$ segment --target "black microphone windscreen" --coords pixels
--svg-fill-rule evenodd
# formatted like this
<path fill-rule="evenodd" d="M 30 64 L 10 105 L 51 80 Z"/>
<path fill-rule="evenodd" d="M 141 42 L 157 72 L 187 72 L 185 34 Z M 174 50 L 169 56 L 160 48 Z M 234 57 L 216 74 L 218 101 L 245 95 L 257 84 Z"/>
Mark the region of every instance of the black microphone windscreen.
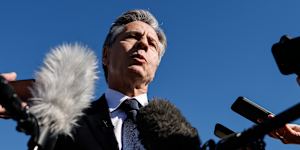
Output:
<path fill-rule="evenodd" d="M 192 150 L 196 150 L 200 149 L 201 144 L 198 133 L 196 128 L 192 127 L 191 125 L 185 118 L 177 108 L 167 100 L 159 99 L 155 99 L 150 101 L 148 105 L 140 109 L 137 115 L 137 125 L 140 135 L 141 141 L 145 148 L 151 150 L 160 150 L 165 149 L 180 150 L 187 149 Z"/>

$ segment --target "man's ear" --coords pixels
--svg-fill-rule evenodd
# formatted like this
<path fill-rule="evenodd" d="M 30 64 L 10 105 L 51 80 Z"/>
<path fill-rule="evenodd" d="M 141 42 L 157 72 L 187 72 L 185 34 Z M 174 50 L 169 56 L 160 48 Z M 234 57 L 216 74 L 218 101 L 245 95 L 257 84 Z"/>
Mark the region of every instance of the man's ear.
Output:
<path fill-rule="evenodd" d="M 107 66 L 109 62 L 108 61 L 108 48 L 106 45 L 103 49 L 102 56 L 102 64 L 105 66 Z"/>

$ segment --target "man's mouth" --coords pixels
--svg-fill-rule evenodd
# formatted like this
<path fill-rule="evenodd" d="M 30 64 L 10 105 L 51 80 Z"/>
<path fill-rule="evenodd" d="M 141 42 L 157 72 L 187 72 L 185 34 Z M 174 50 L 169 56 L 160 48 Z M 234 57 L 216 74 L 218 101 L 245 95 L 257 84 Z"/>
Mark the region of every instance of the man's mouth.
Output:
<path fill-rule="evenodd" d="M 142 64 L 147 62 L 147 61 L 143 55 L 139 54 L 133 54 L 132 56 L 131 54 L 131 59 L 132 57 L 134 61 L 135 60 L 137 62 Z"/>

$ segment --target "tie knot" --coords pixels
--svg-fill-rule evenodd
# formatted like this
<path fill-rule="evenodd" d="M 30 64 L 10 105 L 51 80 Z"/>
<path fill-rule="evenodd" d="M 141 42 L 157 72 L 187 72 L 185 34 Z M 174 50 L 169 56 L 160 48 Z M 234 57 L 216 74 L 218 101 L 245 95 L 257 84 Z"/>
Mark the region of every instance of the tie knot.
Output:
<path fill-rule="evenodd" d="M 128 99 L 126 100 L 122 103 L 122 104 L 121 108 L 126 112 L 133 110 L 139 110 L 139 102 L 135 99 Z"/>
<path fill-rule="evenodd" d="M 139 102 L 135 99 L 128 99 L 126 100 L 122 103 L 121 108 L 127 115 L 130 118 L 134 120 L 135 120 L 138 109 L 139 111 L 140 106 Z"/>

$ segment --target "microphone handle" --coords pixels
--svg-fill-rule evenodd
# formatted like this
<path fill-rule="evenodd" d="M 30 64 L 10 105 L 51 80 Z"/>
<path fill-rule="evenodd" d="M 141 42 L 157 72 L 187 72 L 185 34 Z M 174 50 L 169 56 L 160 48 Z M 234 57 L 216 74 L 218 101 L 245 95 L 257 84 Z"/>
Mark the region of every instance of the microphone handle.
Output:
<path fill-rule="evenodd" d="M 16 93 L 14 89 L 3 76 L 0 76 L 0 103 L 12 117 L 12 119 L 17 120 L 19 120 L 27 117 L 26 111 L 22 107 L 22 102 Z"/>
<path fill-rule="evenodd" d="M 221 140 L 217 143 L 216 150 L 236 149 L 246 145 L 247 144 L 253 142 L 258 139 L 262 138 L 267 134 L 274 130 L 282 127 L 287 123 L 291 122 L 299 118 L 300 116 L 300 103 L 299 103 L 295 105 L 277 115 L 273 118 L 265 120 L 265 121 L 260 124 L 254 126 L 239 133 L 235 133 L 228 136 Z"/>
<path fill-rule="evenodd" d="M 22 102 L 11 85 L 9 85 L 7 80 L 2 76 L 0 74 L 0 103 L 12 117 L 13 120 L 17 121 L 17 131 L 22 132 L 23 132 L 28 135 L 31 135 L 31 138 L 29 142 L 28 141 L 28 146 L 29 150 L 52 150 L 52 149 L 55 144 L 57 137 L 52 135 L 48 127 L 44 126 L 39 126 L 36 117 L 29 113 L 28 108 L 24 107 L 22 107 Z"/>

